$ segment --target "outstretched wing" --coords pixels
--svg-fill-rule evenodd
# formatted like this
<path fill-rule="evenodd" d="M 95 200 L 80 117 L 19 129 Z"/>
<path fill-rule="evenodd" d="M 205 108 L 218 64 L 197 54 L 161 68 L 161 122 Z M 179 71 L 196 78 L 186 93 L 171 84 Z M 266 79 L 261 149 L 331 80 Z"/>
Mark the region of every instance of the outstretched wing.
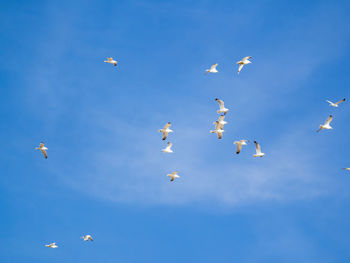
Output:
<path fill-rule="evenodd" d="M 219 103 L 220 109 L 224 108 L 224 102 L 221 100 L 217 98 L 215 100 Z"/>
<path fill-rule="evenodd" d="M 261 148 L 259 144 L 255 141 L 254 141 L 256 148 L 256 152 L 257 154 L 261 154 Z"/>
<path fill-rule="evenodd" d="M 248 56 L 246 57 L 245 57 L 241 60 L 244 61 L 245 61 L 252 58 L 252 56 Z"/>
<path fill-rule="evenodd" d="M 245 64 L 240 64 L 238 70 L 238 75 L 240 73 L 244 65 Z"/>
<path fill-rule="evenodd" d="M 45 158 L 46 160 L 47 158 L 47 154 L 46 150 L 42 149 L 40 149 Z"/>
<path fill-rule="evenodd" d="M 163 134 L 162 140 L 166 140 L 167 136 L 168 136 L 168 132 L 163 131 L 162 135 Z"/>
<path fill-rule="evenodd" d="M 242 148 L 242 144 L 240 143 L 235 143 L 237 146 L 236 154 L 239 154 Z"/>
<path fill-rule="evenodd" d="M 169 122 L 164 126 L 163 130 L 164 128 L 164 130 L 169 128 L 171 125 L 171 123 Z"/>
<path fill-rule="evenodd" d="M 213 64 L 210 69 L 211 70 L 217 69 L 216 68 L 218 65 L 218 63 L 214 64 Z"/>
<path fill-rule="evenodd" d="M 345 101 L 346 99 L 345 98 L 335 103 L 337 105 Z"/>
<path fill-rule="evenodd" d="M 333 117 L 331 114 L 328 119 L 326 121 L 324 125 L 326 126 L 329 125 L 333 118 Z"/>

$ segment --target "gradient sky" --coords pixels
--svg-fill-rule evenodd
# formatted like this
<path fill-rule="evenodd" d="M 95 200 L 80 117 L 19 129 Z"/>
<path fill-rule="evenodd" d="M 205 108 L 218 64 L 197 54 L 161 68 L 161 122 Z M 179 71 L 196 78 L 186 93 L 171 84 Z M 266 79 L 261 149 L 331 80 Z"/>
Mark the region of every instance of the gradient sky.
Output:
<path fill-rule="evenodd" d="M 292 263 L 350 262 L 350 173 L 340 168 L 350 166 L 349 147 L 350 113 L 350 32 L 350 3 L 346 1 L 273 1 L 254 0 L 240 1 L 191 1 L 129 0 L 125 1 L 0 1 L 0 112 L 1 116 L 0 263 L 25 262 L 34 263 L 113 262 L 246 262 Z M 221 141 L 209 132 L 218 116 L 216 97 L 223 99 L 228 109 L 226 131 Z M 241 139 L 257 140 L 266 154 L 265 158 L 253 158 L 254 146 L 251 142 L 237 157 L 232 141 Z M 166 145 L 158 131 L 169 120 L 175 132 L 169 136 L 175 154 L 167 155 L 159 151 Z M 334 114 L 333 131 L 315 132 L 330 114 Z M 248 55 L 253 56 L 252 62 L 237 75 L 237 61 Z M 42 140 L 49 149 L 47 161 L 35 148 Z M 329 107 L 325 100 L 337 101 L 345 97 L 349 100 L 336 109 Z M 181 178 L 171 184 L 165 174 L 178 170 Z M 214 63 L 219 63 L 217 74 L 204 75 L 204 71 Z M 79 238 L 84 234 L 91 234 L 95 239 L 94 243 L 85 243 Z M 103 62 L 108 55 L 118 60 L 117 68 Z M 50 242 L 57 242 L 59 249 L 44 248 Z"/>

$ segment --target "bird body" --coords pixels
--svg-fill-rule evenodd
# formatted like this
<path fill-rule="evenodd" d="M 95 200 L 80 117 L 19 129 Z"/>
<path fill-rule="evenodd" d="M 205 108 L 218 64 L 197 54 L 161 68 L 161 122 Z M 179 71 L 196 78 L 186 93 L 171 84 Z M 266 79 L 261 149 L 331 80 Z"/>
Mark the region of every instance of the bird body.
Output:
<path fill-rule="evenodd" d="M 82 239 L 85 241 L 90 241 L 88 240 L 93 241 L 93 239 L 91 235 L 86 235 L 82 236 Z"/>
<path fill-rule="evenodd" d="M 346 100 L 345 98 L 335 103 L 332 102 L 328 100 L 326 100 L 329 104 L 330 106 L 334 107 L 338 107 L 338 105 Z"/>
<path fill-rule="evenodd" d="M 111 57 L 108 57 L 107 60 L 103 61 L 106 63 L 113 64 L 114 66 L 118 66 L 117 65 L 118 62 Z"/>
<path fill-rule="evenodd" d="M 47 152 L 46 152 L 48 149 L 42 141 L 39 146 L 40 147 L 35 148 L 36 150 L 40 150 L 46 159 L 47 159 Z"/>
<path fill-rule="evenodd" d="M 163 129 L 159 129 L 159 133 L 160 131 L 163 135 L 162 140 L 165 140 L 167 138 L 168 134 L 173 132 L 174 131 L 170 129 L 171 124 L 169 121 L 164 127 Z"/>
<path fill-rule="evenodd" d="M 164 152 L 167 153 L 173 153 L 173 150 L 171 149 L 172 145 L 172 143 L 168 142 L 167 145 L 167 147 L 161 150 Z"/>
<path fill-rule="evenodd" d="M 44 246 L 47 246 L 45 247 L 53 248 L 57 248 L 59 247 L 55 244 L 57 243 L 52 243 Z"/>
<path fill-rule="evenodd" d="M 327 119 L 323 125 L 320 125 L 319 129 L 316 131 L 318 132 L 322 130 L 327 129 L 327 130 L 334 129 L 330 126 L 331 120 L 332 122 L 333 117 L 331 114 L 328 119 Z"/>
<path fill-rule="evenodd" d="M 217 98 L 214 100 L 217 101 L 219 104 L 220 109 L 217 111 L 218 114 L 223 113 L 225 116 L 226 114 L 226 113 L 230 110 L 224 107 L 224 102 L 221 100 Z"/>
<path fill-rule="evenodd" d="M 171 178 L 170 180 L 171 182 L 175 180 L 175 179 L 181 177 L 178 175 L 178 171 L 176 171 L 170 174 L 167 174 L 167 176 Z"/>
<path fill-rule="evenodd" d="M 241 60 L 236 63 L 239 65 L 238 71 L 238 75 L 239 74 L 243 67 L 243 66 L 251 63 L 252 62 L 248 60 L 252 58 L 251 56 L 246 56 L 248 57 L 245 57 Z"/>
<path fill-rule="evenodd" d="M 206 74 L 211 73 L 217 73 L 218 72 L 216 68 L 218 66 L 217 62 L 216 64 L 213 64 L 210 69 L 208 69 L 206 70 Z"/>
<path fill-rule="evenodd" d="M 228 123 L 225 121 L 224 122 L 225 116 L 226 115 L 220 115 L 220 116 L 217 121 L 220 122 L 218 123 L 222 125 L 222 126 Z M 216 125 L 216 120 L 215 122 L 212 123 Z"/>
<path fill-rule="evenodd" d="M 259 142 L 254 141 L 256 148 L 256 154 L 252 155 L 255 157 L 262 157 L 266 154 L 261 152 L 261 148 L 259 144 L 257 143 Z"/>
<path fill-rule="evenodd" d="M 241 150 L 243 145 L 247 145 L 247 140 L 238 140 L 240 141 L 236 141 L 233 143 L 237 145 L 236 155 L 237 154 L 239 154 Z"/>

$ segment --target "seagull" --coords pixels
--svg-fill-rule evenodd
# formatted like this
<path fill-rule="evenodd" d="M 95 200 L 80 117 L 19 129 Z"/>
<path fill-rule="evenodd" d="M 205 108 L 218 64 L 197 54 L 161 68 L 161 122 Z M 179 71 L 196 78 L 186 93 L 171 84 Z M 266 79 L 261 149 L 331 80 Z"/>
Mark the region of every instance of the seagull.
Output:
<path fill-rule="evenodd" d="M 48 147 L 47 149 L 42 141 L 39 146 L 40 147 L 35 148 L 36 150 L 40 150 L 46 159 L 47 159 L 47 154 L 46 150 L 48 150 Z"/>
<path fill-rule="evenodd" d="M 167 153 L 173 153 L 173 150 L 171 150 L 172 144 L 173 143 L 168 142 L 167 145 L 167 147 L 161 150 L 164 152 Z"/>
<path fill-rule="evenodd" d="M 242 69 L 244 65 L 249 64 L 252 62 L 248 60 L 252 58 L 251 56 L 246 56 L 248 57 L 245 57 L 240 61 L 236 63 L 239 64 L 238 73 L 239 74 Z"/>
<path fill-rule="evenodd" d="M 324 129 L 330 130 L 328 129 L 333 129 L 330 125 L 331 120 L 332 122 L 333 117 L 331 114 L 328 119 L 327 119 L 323 125 L 320 125 L 320 128 L 316 131 L 318 132 Z"/>
<path fill-rule="evenodd" d="M 239 154 L 241 150 L 243 145 L 247 145 L 247 140 L 238 140 L 240 141 L 236 141 L 233 143 L 237 145 L 236 155 L 237 154 Z"/>
<path fill-rule="evenodd" d="M 256 148 L 256 154 L 252 155 L 255 157 L 262 157 L 266 154 L 261 152 L 261 148 L 259 144 L 257 143 L 259 142 L 254 141 Z"/>
<path fill-rule="evenodd" d="M 350 171 L 350 168 L 342 168 L 348 171 Z"/>
<path fill-rule="evenodd" d="M 93 239 L 91 235 L 86 235 L 82 236 L 82 239 L 85 241 L 90 241 L 88 240 L 93 241 Z"/>
<path fill-rule="evenodd" d="M 115 65 L 113 66 L 117 66 L 117 61 L 112 58 L 113 57 L 108 57 L 107 60 L 104 61 L 105 63 L 109 63 Z"/>
<path fill-rule="evenodd" d="M 223 126 L 224 125 L 228 123 L 225 121 L 224 122 L 225 116 L 226 115 L 220 115 L 217 121 Z M 216 124 L 216 122 L 213 122 L 213 124 Z"/>
<path fill-rule="evenodd" d="M 328 100 L 326 100 L 329 104 L 330 106 L 334 107 L 338 107 L 338 105 L 346 100 L 345 98 L 335 103 L 332 102 Z"/>
<path fill-rule="evenodd" d="M 44 246 L 47 246 L 45 247 L 53 248 L 57 248 L 59 247 L 55 244 L 57 243 L 52 243 Z"/>
<path fill-rule="evenodd" d="M 226 113 L 230 110 L 224 107 L 224 102 L 221 100 L 217 98 L 214 100 L 217 101 L 219 104 L 220 108 L 217 112 L 218 114 L 223 113 L 225 116 L 226 114 Z"/>
<path fill-rule="evenodd" d="M 171 182 L 175 180 L 175 178 L 179 178 L 181 176 L 178 175 L 178 171 L 176 171 L 170 174 L 167 174 L 167 176 L 171 178 L 170 180 Z"/>
<path fill-rule="evenodd" d="M 160 131 L 163 135 L 162 140 L 165 140 L 167 138 L 168 134 L 168 133 L 172 133 L 174 131 L 168 128 L 172 125 L 171 124 L 169 121 L 164 127 L 164 128 L 159 130 L 159 133 Z"/>
<path fill-rule="evenodd" d="M 222 139 L 223 133 L 224 132 L 223 128 L 223 124 L 220 124 L 219 121 L 214 122 L 215 126 L 216 124 L 215 130 L 211 130 L 210 133 L 216 133 L 218 137 L 218 139 Z"/>
<path fill-rule="evenodd" d="M 210 67 L 211 68 L 206 70 L 206 74 L 211 73 L 217 73 L 218 72 L 216 68 L 218 65 L 218 63 L 214 64 Z"/>

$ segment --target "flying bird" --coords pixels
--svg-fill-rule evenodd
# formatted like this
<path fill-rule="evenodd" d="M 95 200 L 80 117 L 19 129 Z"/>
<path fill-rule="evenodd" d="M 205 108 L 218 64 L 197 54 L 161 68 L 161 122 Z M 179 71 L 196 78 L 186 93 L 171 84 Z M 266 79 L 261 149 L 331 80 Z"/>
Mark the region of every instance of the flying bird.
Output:
<path fill-rule="evenodd" d="M 217 121 L 222 125 L 228 124 L 226 123 L 228 122 L 224 121 L 225 117 L 225 115 L 220 115 Z M 215 122 L 212 123 L 215 124 L 216 124 L 216 120 Z"/>
<path fill-rule="evenodd" d="M 85 241 L 90 241 L 88 240 L 93 241 L 93 239 L 91 235 L 86 235 L 82 236 L 82 239 Z"/>
<path fill-rule="evenodd" d="M 178 171 L 176 171 L 170 174 L 167 174 L 167 176 L 171 178 L 170 180 L 171 182 L 175 180 L 175 178 L 179 178 L 181 176 L 178 175 Z"/>
<path fill-rule="evenodd" d="M 170 129 L 169 129 L 171 125 L 171 124 L 169 121 L 164 127 L 164 128 L 159 130 L 159 133 L 160 131 L 163 135 L 162 140 L 166 140 L 166 139 L 168 135 L 168 133 L 172 133 L 174 131 Z"/>
<path fill-rule="evenodd" d="M 224 107 L 224 102 L 221 100 L 217 98 L 214 100 L 217 101 L 219 104 L 220 109 L 217 111 L 218 114 L 223 113 L 225 116 L 226 114 L 226 113 L 230 110 Z"/>
<path fill-rule="evenodd" d="M 224 132 L 223 128 L 223 124 L 220 124 L 219 121 L 216 121 L 215 123 L 214 121 L 215 127 L 216 125 L 215 130 L 211 130 L 210 133 L 216 133 L 218 137 L 218 139 L 222 139 L 223 133 Z"/>
<path fill-rule="evenodd" d="M 350 171 L 350 168 L 342 168 L 348 171 Z"/>
<path fill-rule="evenodd" d="M 115 65 L 113 66 L 117 66 L 117 61 L 112 58 L 113 57 L 108 57 L 107 60 L 104 61 L 105 63 L 109 63 Z"/>
<path fill-rule="evenodd" d="M 206 74 L 211 73 L 217 73 L 218 72 L 216 68 L 218 66 L 217 62 L 216 64 L 214 64 L 210 67 L 211 68 L 206 70 Z"/>
<path fill-rule="evenodd" d="M 45 247 L 53 248 L 57 248 L 59 247 L 55 244 L 57 243 L 52 243 L 44 246 L 47 246 Z"/>
<path fill-rule="evenodd" d="M 338 107 L 338 105 L 346 100 L 345 98 L 335 103 L 332 102 L 328 100 L 326 100 L 329 104 L 330 106 L 334 107 Z"/>
<path fill-rule="evenodd" d="M 236 155 L 237 154 L 239 154 L 241 150 L 243 145 L 247 145 L 247 140 L 238 140 L 240 141 L 236 141 L 233 143 L 237 145 Z"/>
<path fill-rule="evenodd" d="M 262 157 L 266 154 L 261 152 L 261 148 L 257 141 L 254 141 L 256 149 L 256 154 L 252 155 L 255 157 Z"/>
<path fill-rule="evenodd" d="M 171 149 L 172 145 L 172 143 L 168 142 L 167 145 L 167 147 L 161 150 L 164 152 L 167 153 L 173 153 L 173 150 Z"/>
<path fill-rule="evenodd" d="M 237 63 L 239 66 L 238 70 L 238 74 L 239 74 L 243 67 L 243 66 L 251 63 L 252 62 L 248 60 L 252 58 L 251 56 L 246 56 L 248 57 L 244 57 L 241 61 L 238 61 Z"/>
<path fill-rule="evenodd" d="M 328 129 L 334 129 L 330 126 L 331 120 L 332 122 L 333 117 L 331 114 L 322 126 L 321 124 L 319 128 L 317 131 L 318 132 L 324 129 L 330 130 Z"/>
<path fill-rule="evenodd" d="M 47 159 L 47 154 L 46 150 L 48 150 L 48 147 L 47 149 L 42 141 L 39 146 L 40 147 L 35 148 L 36 150 L 40 150 L 46 159 Z"/>

